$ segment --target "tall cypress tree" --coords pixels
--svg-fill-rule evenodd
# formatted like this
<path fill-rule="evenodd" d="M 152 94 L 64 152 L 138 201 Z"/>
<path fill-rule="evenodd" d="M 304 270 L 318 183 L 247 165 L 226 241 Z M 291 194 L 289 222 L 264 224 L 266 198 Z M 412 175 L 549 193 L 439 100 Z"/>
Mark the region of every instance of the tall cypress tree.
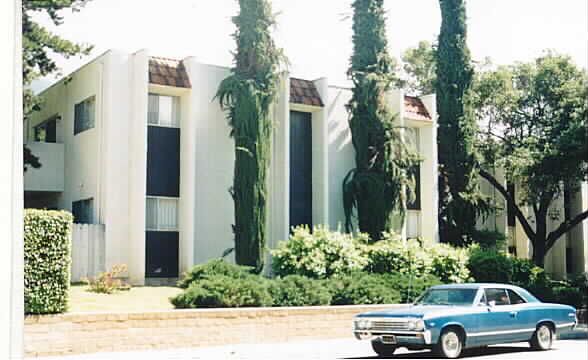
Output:
<path fill-rule="evenodd" d="M 403 220 L 405 212 L 407 197 L 414 185 L 408 170 L 417 163 L 417 156 L 403 142 L 399 130 L 393 123 L 395 118 L 388 108 L 385 94 L 394 78 L 393 69 L 393 62 L 387 51 L 387 42 L 385 34 L 385 11 L 383 7 L 383 0 L 356 0 L 352 3 L 353 11 L 353 52 L 348 75 L 353 82 L 352 97 L 347 106 L 350 116 L 349 124 L 356 155 L 356 167 L 349 172 L 343 182 L 344 204 L 347 230 L 351 232 L 351 219 L 354 207 L 356 209 L 360 231 L 368 233 L 372 241 L 380 239 L 383 231 L 392 230 L 394 210 Z"/>
<path fill-rule="evenodd" d="M 475 230 L 476 218 L 480 208 L 480 201 L 476 191 L 477 165 L 474 144 L 476 125 L 471 104 L 469 99 L 474 71 L 471 62 L 470 55 L 466 42 L 466 12 L 464 0 L 439 0 L 442 18 L 437 54 L 437 76 L 436 93 L 438 117 L 438 134 L 437 138 L 439 167 L 439 220 L 441 241 L 459 245 L 463 245 L 469 242 Z"/>
<path fill-rule="evenodd" d="M 279 67 L 285 60 L 281 49 L 277 48 L 270 34 L 270 29 L 275 23 L 270 4 L 268 0 L 239 0 L 240 13 L 232 19 L 238 30 L 232 35 L 237 44 L 237 50 L 234 54 L 234 66 L 231 70 L 231 75 L 222 81 L 216 94 L 222 109 L 228 111 L 227 117 L 232 130 L 230 135 L 234 138 L 235 148 L 234 179 L 230 193 L 234 202 L 235 222 L 233 226 L 236 262 L 241 265 L 253 266 L 258 272 L 263 269 L 266 238 L 266 228 L 267 172 L 270 165 L 272 120 L 270 110 L 276 96 L 279 83 Z"/>

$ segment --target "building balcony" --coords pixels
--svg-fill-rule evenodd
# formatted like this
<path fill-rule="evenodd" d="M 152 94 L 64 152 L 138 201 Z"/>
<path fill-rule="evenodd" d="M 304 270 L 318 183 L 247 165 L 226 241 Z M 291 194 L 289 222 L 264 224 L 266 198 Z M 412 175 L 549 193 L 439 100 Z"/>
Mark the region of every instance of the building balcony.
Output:
<path fill-rule="evenodd" d="M 27 170 L 24 174 L 24 190 L 32 192 L 64 192 L 64 144 L 37 142 L 30 142 L 25 145 L 30 149 L 32 154 L 38 157 L 42 166 L 36 169 L 29 166 Z"/>

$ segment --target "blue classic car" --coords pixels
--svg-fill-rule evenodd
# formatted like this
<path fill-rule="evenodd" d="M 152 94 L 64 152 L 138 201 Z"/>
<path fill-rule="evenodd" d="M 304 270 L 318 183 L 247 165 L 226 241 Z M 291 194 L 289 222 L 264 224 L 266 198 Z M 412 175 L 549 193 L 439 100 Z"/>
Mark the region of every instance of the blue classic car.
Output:
<path fill-rule="evenodd" d="M 533 349 L 542 350 L 550 349 L 556 335 L 573 329 L 577 325 L 576 309 L 567 305 L 543 303 L 521 287 L 509 285 L 472 283 L 435 286 L 430 288 L 413 304 L 406 309 L 360 313 L 353 318 L 353 333 L 358 340 L 371 340 L 374 351 L 380 356 L 391 356 L 398 347 L 405 347 L 412 350 L 432 349 L 444 358 L 458 358 L 465 348 L 481 347 L 493 344 L 528 341 Z"/>

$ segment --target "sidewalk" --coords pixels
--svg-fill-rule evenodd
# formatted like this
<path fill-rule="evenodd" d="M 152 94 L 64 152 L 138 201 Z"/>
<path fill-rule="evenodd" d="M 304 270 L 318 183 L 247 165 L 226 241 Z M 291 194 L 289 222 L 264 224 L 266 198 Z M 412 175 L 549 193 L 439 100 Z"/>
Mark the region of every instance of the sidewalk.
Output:
<path fill-rule="evenodd" d="M 261 338 L 259 344 L 239 344 L 209 347 L 203 347 L 183 349 L 161 350 L 153 350 L 122 352 L 100 353 L 66 356 L 37 358 L 43 360 L 127 360 L 131 359 L 150 360 L 226 360 L 249 359 L 265 359 L 269 360 L 282 359 L 294 360 L 307 359 L 330 359 L 335 357 L 329 356 L 322 357 L 321 355 L 326 355 L 327 349 L 321 349 L 321 345 L 331 348 L 338 348 L 342 353 L 337 355 L 345 357 L 349 354 L 360 353 L 370 353 L 369 343 L 356 341 L 351 338 L 331 340 L 313 340 L 274 344 L 264 344 Z M 586 324 L 581 324 L 573 331 L 559 338 L 561 340 L 581 340 L 588 339 L 588 329 Z M 309 357 L 305 349 L 313 348 L 315 352 Z"/>

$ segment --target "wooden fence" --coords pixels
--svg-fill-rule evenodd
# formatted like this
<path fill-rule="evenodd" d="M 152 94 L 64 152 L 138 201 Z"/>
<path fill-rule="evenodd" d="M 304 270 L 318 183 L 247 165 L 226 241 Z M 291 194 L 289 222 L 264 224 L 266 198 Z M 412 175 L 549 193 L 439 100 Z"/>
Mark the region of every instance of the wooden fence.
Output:
<path fill-rule="evenodd" d="M 91 278 L 96 276 L 101 272 L 105 272 L 105 226 L 102 224 L 74 224 L 72 232 L 72 253 L 71 276 L 71 282 L 79 282 L 84 278 Z"/>

